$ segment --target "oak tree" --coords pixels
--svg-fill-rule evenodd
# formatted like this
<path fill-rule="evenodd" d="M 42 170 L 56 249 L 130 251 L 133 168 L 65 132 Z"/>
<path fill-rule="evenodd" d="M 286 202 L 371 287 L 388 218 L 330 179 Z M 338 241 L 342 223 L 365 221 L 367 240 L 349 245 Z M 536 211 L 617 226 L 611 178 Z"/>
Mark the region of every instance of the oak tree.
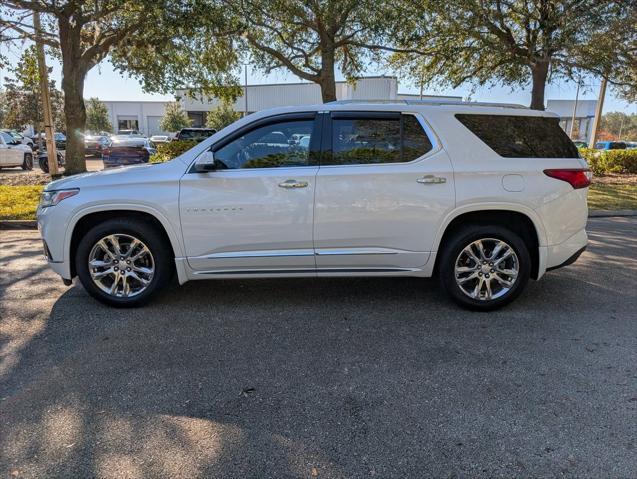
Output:
<path fill-rule="evenodd" d="M 467 83 L 477 86 L 496 84 L 515 86 L 531 85 L 531 109 L 545 109 L 545 89 L 548 82 L 564 76 L 570 77 L 576 68 L 596 68 L 594 58 L 583 59 L 575 53 L 595 41 L 595 35 L 618 18 L 627 15 L 628 7 L 626 2 L 590 0 L 449 0 L 442 2 L 435 0 L 402 0 L 397 8 L 401 10 L 403 21 L 396 25 L 398 30 L 394 40 L 396 46 L 409 47 L 415 52 L 393 55 L 393 64 L 412 79 L 425 85 L 432 84 L 455 87 Z"/>
<path fill-rule="evenodd" d="M 177 2 L 164 0 L 4 0 L 0 9 L 0 41 L 41 41 L 51 49 L 52 53 L 59 56 L 62 66 L 62 85 L 67 131 L 67 142 L 65 174 L 74 174 L 85 170 L 84 143 L 80 134 L 86 127 L 86 112 L 84 100 L 84 83 L 88 72 L 108 57 L 116 67 L 140 78 L 146 90 L 165 91 L 192 81 L 203 91 L 225 94 L 229 91 L 223 84 L 233 83 L 234 77 L 229 67 L 235 61 L 234 50 L 221 41 L 215 42 L 216 31 L 224 20 L 207 0 L 184 0 Z M 33 11 L 41 13 L 43 27 L 38 39 L 31 17 Z"/>
<path fill-rule="evenodd" d="M 371 0 L 225 0 L 228 10 L 234 14 L 235 22 L 241 29 L 244 41 L 253 61 L 267 72 L 283 67 L 302 79 L 319 84 L 323 102 L 336 100 L 335 68 L 339 68 L 348 79 L 353 78 L 364 69 L 367 52 L 382 46 L 385 31 L 380 17 L 382 2 Z"/>

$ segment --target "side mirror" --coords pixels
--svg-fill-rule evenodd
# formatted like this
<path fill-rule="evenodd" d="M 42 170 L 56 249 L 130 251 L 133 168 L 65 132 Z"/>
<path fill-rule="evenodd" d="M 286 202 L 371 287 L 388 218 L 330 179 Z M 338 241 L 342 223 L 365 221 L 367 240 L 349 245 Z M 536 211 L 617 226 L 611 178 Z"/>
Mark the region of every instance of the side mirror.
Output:
<path fill-rule="evenodd" d="M 212 171 L 216 170 L 216 166 L 213 152 L 209 150 L 200 155 L 195 161 L 194 168 L 196 172 L 203 173 Z"/>

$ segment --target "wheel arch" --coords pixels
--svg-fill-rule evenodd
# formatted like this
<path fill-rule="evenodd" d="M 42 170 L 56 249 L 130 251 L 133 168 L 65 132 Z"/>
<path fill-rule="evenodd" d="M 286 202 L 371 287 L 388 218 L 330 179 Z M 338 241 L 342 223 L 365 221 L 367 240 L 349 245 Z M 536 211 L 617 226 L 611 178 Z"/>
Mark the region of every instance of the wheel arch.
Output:
<path fill-rule="evenodd" d="M 529 250 L 532 262 L 531 277 L 537 279 L 542 273 L 542 260 L 540 256 L 540 247 L 546 245 L 546 237 L 544 228 L 540 219 L 534 211 L 521 205 L 498 204 L 491 204 L 473 205 L 457 209 L 445 217 L 436 236 L 435 246 L 438 253 L 444 247 L 446 240 L 461 226 L 468 223 L 479 224 L 496 224 L 510 229 L 519 235 L 525 242 Z M 434 275 L 437 271 L 439 259 L 441 255 L 437 254 L 433 269 Z"/>
<path fill-rule="evenodd" d="M 68 226 L 65 241 L 65 256 L 69 262 L 71 277 L 76 276 L 74 260 L 74 253 L 80 240 L 87 231 L 95 225 L 112 218 L 137 218 L 151 222 L 165 237 L 172 250 L 174 258 L 182 257 L 183 249 L 179 236 L 168 219 L 158 211 L 143 205 L 99 205 L 101 206 L 84 209 L 74 215 Z M 180 279 L 183 273 L 177 268 Z"/>

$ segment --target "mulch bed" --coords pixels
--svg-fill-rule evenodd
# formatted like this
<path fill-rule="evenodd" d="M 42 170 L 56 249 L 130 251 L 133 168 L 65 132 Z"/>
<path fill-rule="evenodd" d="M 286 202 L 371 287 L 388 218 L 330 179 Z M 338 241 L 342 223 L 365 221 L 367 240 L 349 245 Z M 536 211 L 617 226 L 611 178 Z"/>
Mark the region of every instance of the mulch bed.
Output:
<path fill-rule="evenodd" d="M 28 172 L 22 171 L 18 172 L 6 173 L 0 171 L 0 185 L 17 186 L 45 185 L 52 181 L 51 176 L 38 170 L 37 171 L 33 170 Z"/>

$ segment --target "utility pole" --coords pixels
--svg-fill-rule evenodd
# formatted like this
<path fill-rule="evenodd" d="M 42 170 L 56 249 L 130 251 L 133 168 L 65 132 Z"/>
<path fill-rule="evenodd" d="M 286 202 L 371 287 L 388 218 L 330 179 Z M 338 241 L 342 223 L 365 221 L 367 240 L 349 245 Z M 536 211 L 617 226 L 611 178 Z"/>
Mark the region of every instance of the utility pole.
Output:
<path fill-rule="evenodd" d="M 581 73 L 578 78 L 578 79 L 575 102 L 574 104 L 569 135 L 569 136 L 573 141 L 574 126 L 576 118 L 576 113 L 578 104 L 578 100 L 581 82 Z"/>
<path fill-rule="evenodd" d="M 52 113 L 51 108 L 48 75 L 44 51 L 44 45 L 41 40 L 41 25 L 39 12 L 33 11 L 33 24 L 36 35 L 36 48 L 39 72 L 40 86 L 43 111 L 44 127 L 46 138 L 49 172 L 52 177 L 57 177 L 59 175 L 53 125 Z"/>
<path fill-rule="evenodd" d="M 597 134 L 602 112 L 603 106 L 606 90 L 607 85 L 607 81 L 606 77 L 603 77 L 601 82 L 599 95 L 596 107 L 595 115 L 592 128 L 591 137 L 589 141 L 589 148 L 593 149 L 595 146 L 597 138 Z"/>

